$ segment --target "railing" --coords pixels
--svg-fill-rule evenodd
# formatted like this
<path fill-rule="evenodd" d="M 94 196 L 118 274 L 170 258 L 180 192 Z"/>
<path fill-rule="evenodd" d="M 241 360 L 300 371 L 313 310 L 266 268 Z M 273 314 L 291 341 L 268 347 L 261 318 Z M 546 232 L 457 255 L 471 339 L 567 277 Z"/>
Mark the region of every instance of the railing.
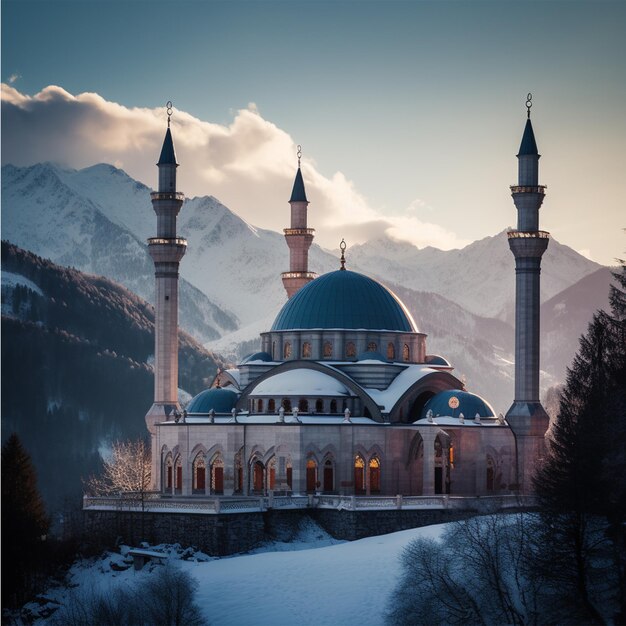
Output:
<path fill-rule="evenodd" d="M 151 200 L 171 200 L 184 201 L 185 197 L 183 192 L 166 192 L 159 191 L 155 192 L 151 192 Z"/>
<path fill-rule="evenodd" d="M 530 186 L 518 185 L 511 185 L 510 188 L 512 194 L 519 193 L 537 193 L 545 196 L 545 191 L 548 187 L 545 185 Z"/>
<path fill-rule="evenodd" d="M 153 237 L 148 239 L 148 245 L 160 245 L 164 244 L 168 245 L 172 244 L 182 246 L 187 246 L 187 240 L 183 238 L 167 238 Z"/>
<path fill-rule="evenodd" d="M 83 510 L 143 511 L 148 512 L 189 512 L 203 514 L 258 512 L 273 509 L 300 509 L 313 508 L 355 511 L 392 510 L 412 510 L 445 509 L 489 512 L 514 508 L 527 508 L 536 506 L 536 499 L 531 496 L 499 495 L 495 496 L 472 496 L 468 497 L 441 495 L 427 496 L 391 496 L 299 495 L 277 496 L 272 495 L 255 497 L 243 496 L 198 496 L 197 498 L 166 496 L 157 492 L 145 493 L 143 503 L 139 494 L 98 497 L 83 497 Z"/>
<path fill-rule="evenodd" d="M 308 235 L 313 236 L 315 232 L 315 229 L 309 228 L 285 228 L 283 231 L 285 235 Z"/>
<path fill-rule="evenodd" d="M 546 231 L 520 231 L 515 230 L 506 232 L 509 239 L 524 238 L 534 238 L 549 239 L 550 234 Z"/>
<path fill-rule="evenodd" d="M 281 275 L 282 278 L 308 278 L 315 279 L 317 276 L 317 274 L 312 272 L 296 271 L 294 272 L 283 272 Z"/>

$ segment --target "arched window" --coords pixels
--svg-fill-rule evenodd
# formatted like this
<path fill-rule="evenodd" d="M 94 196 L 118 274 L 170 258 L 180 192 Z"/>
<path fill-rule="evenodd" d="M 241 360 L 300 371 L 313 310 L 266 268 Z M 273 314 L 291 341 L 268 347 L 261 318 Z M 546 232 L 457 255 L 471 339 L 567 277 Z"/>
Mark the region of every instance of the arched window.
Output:
<path fill-rule="evenodd" d="M 327 458 L 324 463 L 323 470 L 323 492 L 332 492 L 334 489 L 334 464 L 331 458 Z"/>
<path fill-rule="evenodd" d="M 344 413 L 347 407 L 347 401 L 344 399 L 342 403 L 342 407 L 341 412 Z"/>
<path fill-rule="evenodd" d="M 487 456 L 486 479 L 486 485 L 487 491 L 494 491 L 495 481 L 494 482 L 495 474 L 495 470 L 493 458 L 489 455 Z"/>
<path fill-rule="evenodd" d="M 179 494 L 182 493 L 182 461 L 179 455 L 175 461 L 174 466 L 175 472 L 175 493 Z"/>
<path fill-rule="evenodd" d="M 394 360 L 395 358 L 395 347 L 393 343 L 389 341 L 387 348 L 387 359 L 390 360 Z"/>
<path fill-rule="evenodd" d="M 275 412 L 275 400 L 272 398 L 268 400 L 268 412 L 273 413 Z"/>
<path fill-rule="evenodd" d="M 282 405 L 284 409 L 287 413 L 291 412 L 292 410 L 291 400 L 288 398 L 283 398 L 282 401 Z"/>
<path fill-rule="evenodd" d="M 206 464 L 204 454 L 200 451 L 196 456 L 193 462 L 193 483 L 192 488 L 194 493 L 205 493 L 206 487 Z"/>
<path fill-rule="evenodd" d="M 292 474 L 293 476 L 292 467 L 292 462 L 291 457 L 288 457 L 286 461 L 286 474 L 287 482 L 289 489 L 292 489 Z"/>
<path fill-rule="evenodd" d="M 261 399 L 257 399 L 257 411 L 258 413 L 262 413 L 263 411 L 263 400 Z"/>
<path fill-rule="evenodd" d="M 357 453 L 354 460 L 354 471 L 355 495 L 361 495 L 365 494 L 366 489 L 365 484 L 365 463 L 363 457 Z"/>
<path fill-rule="evenodd" d="M 254 492 L 259 493 L 263 493 L 264 489 L 265 469 L 263 463 L 259 460 L 255 458 L 252 462 L 252 474 L 253 488 Z"/>
<path fill-rule="evenodd" d="M 171 492 L 173 484 L 173 467 L 172 456 L 170 452 L 166 457 L 165 462 L 165 474 L 164 487 L 167 492 Z"/>
<path fill-rule="evenodd" d="M 346 357 L 348 358 L 352 358 L 356 357 L 356 347 L 354 343 L 352 342 L 348 342 L 346 346 Z"/>
<path fill-rule="evenodd" d="M 403 361 L 406 362 L 410 361 L 410 350 L 408 344 L 404 344 L 403 349 Z"/>
<path fill-rule="evenodd" d="M 283 355 L 284 359 L 288 359 L 291 358 L 291 346 L 290 342 L 286 342 L 284 345 L 283 351 Z"/>
<path fill-rule="evenodd" d="M 322 399 L 317 399 L 315 405 L 315 409 L 316 413 L 323 413 L 323 403 Z"/>
<path fill-rule="evenodd" d="M 308 458 L 306 465 L 306 492 L 313 492 L 316 490 L 317 482 L 317 464 L 313 458 Z"/>
<path fill-rule="evenodd" d="M 337 413 L 337 402 L 334 398 L 330 403 L 330 413 L 333 414 Z"/>
<path fill-rule="evenodd" d="M 299 399 L 298 408 L 299 412 L 306 413 L 308 412 L 308 400 L 305 398 L 301 398 Z"/>
<path fill-rule="evenodd" d="M 302 345 L 302 358 L 310 358 L 311 356 L 311 344 L 308 342 L 304 342 Z"/>
<path fill-rule="evenodd" d="M 381 487 L 380 474 L 380 470 L 381 466 L 379 458 L 375 456 L 370 459 L 369 466 L 369 475 L 370 493 L 380 493 Z"/>
<path fill-rule="evenodd" d="M 235 479 L 235 484 L 234 488 L 236 493 L 243 493 L 243 468 L 242 457 L 243 447 L 235 455 L 234 461 Z"/>
<path fill-rule="evenodd" d="M 369 342 L 367 347 L 367 351 L 370 352 L 376 352 L 378 348 L 376 342 Z"/>
<path fill-rule="evenodd" d="M 323 354 L 324 358 L 332 358 L 332 343 L 330 342 L 326 342 L 324 343 Z"/>
<path fill-rule="evenodd" d="M 266 467 L 267 469 L 266 473 L 267 487 L 268 490 L 275 490 L 276 461 L 276 457 L 272 457 L 272 459 L 268 462 Z"/>
<path fill-rule="evenodd" d="M 217 453 L 212 459 L 210 468 L 211 470 L 211 493 L 216 494 L 223 494 L 224 488 L 224 463 L 221 454 Z"/>

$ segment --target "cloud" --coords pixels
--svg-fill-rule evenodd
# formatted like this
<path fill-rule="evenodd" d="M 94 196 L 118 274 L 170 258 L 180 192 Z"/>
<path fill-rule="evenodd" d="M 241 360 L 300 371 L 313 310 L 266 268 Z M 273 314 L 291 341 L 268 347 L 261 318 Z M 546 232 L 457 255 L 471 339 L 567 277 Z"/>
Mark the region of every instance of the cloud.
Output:
<path fill-rule="evenodd" d="M 14 73 L 8 77 L 8 83 L 12 85 L 13 84 L 22 76 L 18 75 L 20 74 Z"/>
<path fill-rule="evenodd" d="M 2 84 L 2 161 L 24 166 L 43 161 L 51 161 L 74 168 L 82 168 L 100 162 L 112 163 L 122 167 L 131 176 L 153 187 L 156 183 L 157 174 L 155 166 L 164 136 L 166 116 L 164 109 L 130 108 L 106 100 L 96 93 L 71 94 L 59 86 L 50 85 L 34 96 L 24 95 L 9 84 Z M 175 108 L 171 123 L 179 164 L 179 188 L 188 195 L 214 195 L 252 225 L 279 231 L 289 224 L 288 200 L 296 168 L 296 144 L 287 133 L 262 116 L 254 102 L 245 109 L 238 110 L 229 125 L 206 122 Z M 316 242 L 335 249 L 342 236 L 352 245 L 383 234 L 421 246 L 430 245 L 446 249 L 463 246 L 470 242 L 435 224 L 420 220 L 418 214 L 430 208 L 417 199 L 400 214 L 387 215 L 369 205 L 366 199 L 341 171 L 328 178 L 319 172 L 313 160 L 305 157 L 301 165 L 309 200 L 309 224 L 316 229 Z"/>

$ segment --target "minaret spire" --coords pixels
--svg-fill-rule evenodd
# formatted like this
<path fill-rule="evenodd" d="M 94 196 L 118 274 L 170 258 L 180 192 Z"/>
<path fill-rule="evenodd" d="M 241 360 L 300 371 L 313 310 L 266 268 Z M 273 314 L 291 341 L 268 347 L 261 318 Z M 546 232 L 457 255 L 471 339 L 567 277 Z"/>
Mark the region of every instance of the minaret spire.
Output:
<path fill-rule="evenodd" d="M 154 426 L 155 422 L 173 420 L 180 408 L 178 401 L 178 276 L 179 264 L 186 251 L 187 241 L 176 234 L 176 220 L 184 200 L 184 194 L 176 190 L 176 171 L 178 167 L 170 125 L 170 119 L 172 115 L 172 102 L 167 102 L 168 124 L 158 163 L 158 191 L 151 193 L 152 204 L 157 218 L 157 236 L 148 240 L 149 251 L 155 266 L 155 382 L 154 403 L 146 416 L 146 421 L 154 443 L 155 431 Z M 152 462 L 159 457 L 153 447 Z M 158 480 L 159 471 L 153 471 L 153 477 Z"/>
<path fill-rule="evenodd" d="M 549 419 L 539 400 L 539 361 L 540 349 L 539 334 L 541 258 L 549 243 L 549 233 L 539 230 L 539 210 L 544 199 L 546 186 L 539 184 L 538 171 L 539 155 L 530 116 L 533 96 L 529 93 L 526 101 L 527 119 L 518 155 L 518 184 L 511 187 L 512 196 L 518 213 L 517 228 L 508 233 L 509 246 L 515 257 L 516 269 L 515 344 L 515 399 L 506 417 L 517 439 L 517 480 L 520 490 L 527 493 L 532 490 L 531 480 L 532 472 L 544 449 L 544 436 L 549 424 Z"/>
<path fill-rule="evenodd" d="M 308 252 L 314 236 L 314 229 L 307 228 L 307 219 L 308 203 L 301 170 L 301 159 L 302 153 L 301 146 L 297 145 L 297 152 L 298 166 L 289 202 L 291 207 L 291 221 L 290 228 L 284 229 L 285 238 L 290 252 L 290 271 L 282 273 L 282 281 L 289 298 L 293 295 L 303 286 L 315 278 L 315 274 L 308 271 Z"/>

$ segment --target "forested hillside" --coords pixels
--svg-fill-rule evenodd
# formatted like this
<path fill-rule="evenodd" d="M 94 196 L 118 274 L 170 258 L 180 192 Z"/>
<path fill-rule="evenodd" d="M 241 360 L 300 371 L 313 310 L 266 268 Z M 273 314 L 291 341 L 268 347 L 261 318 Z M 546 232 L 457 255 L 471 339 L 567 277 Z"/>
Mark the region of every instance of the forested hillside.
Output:
<path fill-rule="evenodd" d="M 110 280 L 59 266 L 3 241 L 1 255 L 3 276 L 2 299 L 2 438 L 16 431 L 32 457 L 38 472 L 42 492 L 50 508 L 60 506 L 67 497 L 74 498 L 82 493 L 81 478 L 97 468 L 101 452 L 113 439 L 146 436 L 144 416 L 153 399 L 153 376 L 152 369 L 154 310 L 149 304 Z M 199 392 L 215 374 L 218 365 L 211 354 L 186 333 L 180 332 L 180 387 L 192 394 Z"/>

